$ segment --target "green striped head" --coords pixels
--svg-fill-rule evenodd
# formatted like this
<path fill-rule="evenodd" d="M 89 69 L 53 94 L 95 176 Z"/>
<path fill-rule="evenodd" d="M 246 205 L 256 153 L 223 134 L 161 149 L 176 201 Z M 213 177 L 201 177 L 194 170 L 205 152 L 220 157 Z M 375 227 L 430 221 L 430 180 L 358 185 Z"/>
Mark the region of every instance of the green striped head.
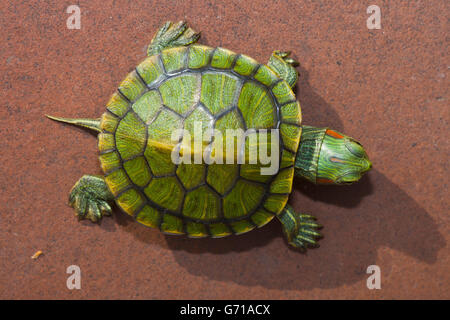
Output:
<path fill-rule="evenodd" d="M 336 131 L 325 128 L 317 128 L 304 126 L 295 164 L 296 174 L 305 178 L 317 184 L 350 184 L 359 180 L 363 174 L 371 169 L 372 165 L 362 145 L 355 140 Z"/>

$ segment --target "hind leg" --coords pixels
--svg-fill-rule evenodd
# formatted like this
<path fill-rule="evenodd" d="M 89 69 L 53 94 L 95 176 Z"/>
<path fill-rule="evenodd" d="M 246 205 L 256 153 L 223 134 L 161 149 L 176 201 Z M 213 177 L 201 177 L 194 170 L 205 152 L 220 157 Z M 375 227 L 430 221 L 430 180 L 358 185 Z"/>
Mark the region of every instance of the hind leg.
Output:
<path fill-rule="evenodd" d="M 111 215 L 111 208 L 110 204 L 115 200 L 108 188 L 103 177 L 95 175 L 83 175 L 73 187 L 70 193 L 69 200 L 69 205 L 74 208 L 79 219 L 80 220 L 85 219 L 89 219 L 94 222 L 95 222 L 101 219 L 103 215 Z"/>
<path fill-rule="evenodd" d="M 165 49 L 173 47 L 187 46 L 191 44 L 196 42 L 200 37 L 200 33 L 196 32 L 187 26 L 186 22 L 181 21 L 175 24 L 169 21 L 162 26 L 152 40 L 147 50 L 148 56 L 156 55 Z"/>

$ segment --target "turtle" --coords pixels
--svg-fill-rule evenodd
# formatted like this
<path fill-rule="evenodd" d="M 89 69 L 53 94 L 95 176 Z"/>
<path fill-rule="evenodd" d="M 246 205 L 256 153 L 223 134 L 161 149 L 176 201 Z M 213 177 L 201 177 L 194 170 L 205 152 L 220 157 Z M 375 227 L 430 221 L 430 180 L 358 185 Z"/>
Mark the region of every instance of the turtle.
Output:
<path fill-rule="evenodd" d="M 147 56 L 121 83 L 110 99 L 102 116 L 97 119 L 77 119 L 46 116 L 51 119 L 98 131 L 99 160 L 104 175 L 83 175 L 70 190 L 69 203 L 78 218 L 98 222 L 105 215 L 111 215 L 114 203 L 139 223 L 172 235 L 184 235 L 194 238 L 211 237 L 215 238 L 242 234 L 266 224 L 276 217 L 280 222 L 288 244 L 303 251 L 318 246 L 321 226 L 312 215 L 297 212 L 288 203 L 294 178 L 303 178 L 315 184 L 350 184 L 359 180 L 363 174 L 371 169 L 372 165 L 362 145 L 352 138 L 332 129 L 302 125 L 300 104 L 293 91 L 298 79 L 297 61 L 290 57 L 290 51 L 274 50 L 267 64 L 262 64 L 250 57 L 221 47 L 215 48 L 199 44 L 200 33 L 196 32 L 181 20 L 177 23 L 166 22 L 157 32 L 148 47 Z M 243 138 L 231 136 L 232 145 L 226 152 L 236 151 L 241 161 L 236 161 L 236 154 L 224 161 L 224 153 L 220 157 L 217 132 L 228 132 L 233 129 L 245 133 Z M 276 165 L 272 171 L 261 159 L 249 162 L 249 151 L 264 145 L 270 148 L 271 158 Z M 199 128 L 212 133 L 200 142 L 200 161 L 191 161 L 197 154 L 186 134 L 174 133 L 178 131 L 194 135 Z"/>

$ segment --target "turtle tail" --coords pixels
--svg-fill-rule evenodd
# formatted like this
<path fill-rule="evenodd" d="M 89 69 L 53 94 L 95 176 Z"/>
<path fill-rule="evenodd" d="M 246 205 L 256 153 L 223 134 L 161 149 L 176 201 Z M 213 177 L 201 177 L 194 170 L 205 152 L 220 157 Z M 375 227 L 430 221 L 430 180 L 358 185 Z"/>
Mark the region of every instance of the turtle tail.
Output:
<path fill-rule="evenodd" d="M 100 125 L 100 119 L 84 119 L 86 118 L 75 119 L 63 118 L 46 115 L 49 118 L 53 120 L 70 124 L 83 127 L 99 132 L 101 132 Z"/>

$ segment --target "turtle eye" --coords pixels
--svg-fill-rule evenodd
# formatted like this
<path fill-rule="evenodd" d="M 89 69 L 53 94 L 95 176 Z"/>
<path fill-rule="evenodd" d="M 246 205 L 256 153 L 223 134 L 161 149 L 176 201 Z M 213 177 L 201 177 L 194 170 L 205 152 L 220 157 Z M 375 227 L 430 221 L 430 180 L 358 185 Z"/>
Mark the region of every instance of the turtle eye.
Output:
<path fill-rule="evenodd" d="M 360 158 L 362 158 L 366 157 L 366 154 L 364 149 L 362 145 L 357 141 L 350 138 L 347 138 L 345 142 L 345 145 L 346 147 L 351 153 Z"/>

